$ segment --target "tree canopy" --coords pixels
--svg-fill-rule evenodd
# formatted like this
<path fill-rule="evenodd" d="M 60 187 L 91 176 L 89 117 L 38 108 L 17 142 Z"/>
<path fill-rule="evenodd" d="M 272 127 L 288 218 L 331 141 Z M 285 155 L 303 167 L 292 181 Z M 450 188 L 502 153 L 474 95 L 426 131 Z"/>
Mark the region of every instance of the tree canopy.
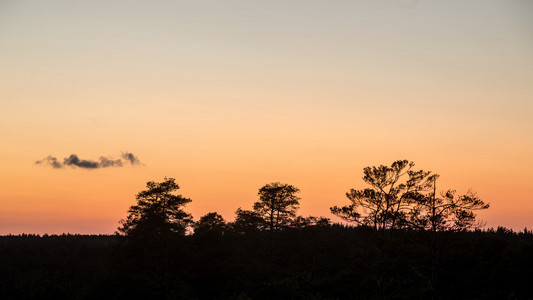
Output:
<path fill-rule="evenodd" d="M 398 160 L 387 166 L 382 165 L 378 166 L 366 167 L 363 171 L 364 175 L 363 179 L 370 187 L 362 189 L 351 189 L 346 195 L 351 204 L 341 207 L 335 206 L 330 209 L 332 213 L 347 221 L 381 230 L 403 228 L 442 230 L 459 230 L 472 227 L 475 222 L 474 210 L 485 209 L 489 207 L 472 192 L 457 197 L 452 189 L 442 194 L 442 198 L 436 198 L 436 181 L 439 175 L 423 170 L 413 170 L 414 163 L 406 160 Z"/>
<path fill-rule="evenodd" d="M 265 221 L 269 230 L 279 230 L 284 226 L 289 224 L 291 220 L 295 217 L 297 208 L 298 208 L 300 198 L 296 195 L 300 190 L 294 186 L 285 183 L 273 182 L 266 185 L 259 189 L 258 196 L 259 194 L 259 201 L 254 203 L 254 211 L 258 213 Z"/>
<path fill-rule="evenodd" d="M 405 218 L 405 212 L 411 203 L 410 201 L 417 195 L 430 190 L 433 177 L 429 171 L 417 170 L 412 170 L 414 163 L 406 160 L 394 161 L 391 166 L 387 166 L 381 165 L 377 167 L 373 166 L 364 168 L 364 175 L 363 179 L 370 187 L 358 190 L 352 188 L 346 195 L 351 202 L 348 206 L 339 207 L 335 206 L 330 209 L 332 213 L 348 221 L 382 230 L 396 228 L 403 226 Z"/>
<path fill-rule="evenodd" d="M 235 220 L 231 224 L 232 229 L 236 232 L 242 234 L 260 231 L 264 229 L 266 224 L 262 217 L 257 212 L 249 210 L 244 210 L 239 207 L 235 213 Z"/>
<path fill-rule="evenodd" d="M 64 235 L 60 236 L 14 236 L 0 237 L 0 250 L 7 253 L 2 263 L 9 271 L 0 281 L 0 288 L 8 298 L 71 298 L 242 299 L 337 299 L 390 299 L 507 298 L 528 299 L 527 279 L 532 265 L 533 236 L 530 230 L 519 233 L 504 228 L 468 231 L 477 224 L 475 211 L 490 207 L 473 192 L 459 195 L 453 189 L 437 194 L 436 183 L 439 176 L 428 171 L 414 170 L 414 163 L 401 159 L 388 166 L 368 167 L 363 170 L 366 189 L 351 189 L 347 194 L 350 205 L 330 208 L 333 213 L 360 226 L 331 223 L 328 218 L 296 215 L 299 204 L 299 189 L 286 183 L 272 182 L 260 188 L 252 210 L 237 208 L 234 222 L 227 222 L 216 212 L 208 212 L 195 223 L 183 207 L 192 200 L 175 193 L 180 188 L 171 177 L 159 182 L 150 181 L 136 196 L 137 203 L 132 205 L 118 230 L 129 237 Z M 195 233 L 184 236 L 191 223 Z"/>
<path fill-rule="evenodd" d="M 173 178 L 166 178 L 161 182 L 148 181 L 146 185 L 146 189 L 139 192 L 136 196 L 137 204 L 130 207 L 127 218 L 120 222 L 122 226 L 118 228 L 119 232 L 130 236 L 143 235 L 147 234 L 152 235 L 171 234 L 172 233 L 181 235 L 185 234 L 187 227 L 192 221 L 191 215 L 186 212 L 181 208 L 192 200 L 172 193 L 180 188 Z"/>
<path fill-rule="evenodd" d="M 421 195 L 414 199 L 412 207 L 408 215 L 408 222 L 412 228 L 434 231 L 447 231 L 449 230 L 460 231 L 476 227 L 480 227 L 481 224 L 476 223 L 476 215 L 474 211 L 486 209 L 491 205 L 481 200 L 474 192 L 470 191 L 462 195 L 456 195 L 456 190 L 449 190 L 441 193 L 441 197 L 437 197 L 436 192 L 436 181 L 437 177 L 434 178 L 434 192 L 428 195 Z"/>
<path fill-rule="evenodd" d="M 223 217 L 219 214 L 215 212 L 210 212 L 200 218 L 198 222 L 195 223 L 194 235 L 203 234 L 222 235 L 227 228 L 227 224 Z"/>

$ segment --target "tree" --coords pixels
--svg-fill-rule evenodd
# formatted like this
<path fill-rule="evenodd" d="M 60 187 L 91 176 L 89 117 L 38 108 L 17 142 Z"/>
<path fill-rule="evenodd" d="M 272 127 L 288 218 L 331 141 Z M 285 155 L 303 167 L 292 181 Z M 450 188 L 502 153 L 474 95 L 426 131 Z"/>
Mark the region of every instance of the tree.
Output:
<path fill-rule="evenodd" d="M 412 199 L 413 206 L 409 213 L 409 223 L 412 228 L 426 230 L 433 232 L 442 231 L 463 231 L 477 226 L 478 225 L 475 221 L 476 215 L 473 211 L 487 209 L 490 205 L 481 200 L 474 192 L 470 191 L 463 195 L 456 195 L 456 190 L 448 190 L 444 193 L 441 193 L 441 197 L 436 197 L 436 181 L 439 176 L 434 176 L 433 181 L 433 192 L 428 195 L 418 195 Z"/>
<path fill-rule="evenodd" d="M 412 170 L 414 163 L 406 160 L 399 160 L 392 163 L 391 167 L 382 165 L 378 166 L 366 167 L 363 171 L 364 175 L 363 180 L 371 187 L 359 190 L 351 189 L 346 195 L 352 204 L 346 206 L 340 207 L 335 206 L 330 208 L 331 212 L 345 220 L 356 223 L 360 225 L 370 226 L 382 232 L 387 229 L 401 228 L 406 226 L 407 213 L 412 204 L 412 200 L 419 197 L 431 189 L 433 181 L 436 175 L 431 175 L 431 172 L 420 170 L 416 171 Z"/>
<path fill-rule="evenodd" d="M 408 221 L 411 228 L 424 231 L 423 240 L 429 250 L 431 261 L 427 278 L 431 284 L 430 286 L 433 300 L 436 296 L 438 284 L 438 275 L 440 250 L 442 237 L 441 232 L 446 231 L 464 231 L 477 226 L 475 220 L 476 216 L 474 211 L 479 210 L 488 209 L 490 205 L 480 199 L 474 192 L 470 191 L 466 194 L 457 196 L 455 190 L 449 190 L 441 194 L 440 199 L 436 195 L 436 181 L 439 176 L 434 176 L 432 186 L 434 191 L 429 194 L 418 194 L 411 199 L 412 206 L 408 214 Z"/>
<path fill-rule="evenodd" d="M 436 296 L 438 271 L 439 265 L 438 261 L 440 245 L 440 232 L 445 231 L 465 230 L 475 226 L 475 210 L 485 209 L 489 207 L 472 192 L 457 197 L 454 190 L 449 190 L 440 198 L 436 198 L 436 181 L 439 176 L 428 171 L 420 170 L 416 171 L 412 170 L 414 163 L 406 160 L 395 161 L 391 166 L 365 167 L 363 180 L 371 187 L 361 190 L 352 189 L 347 195 L 352 204 L 340 208 L 336 206 L 331 208 L 332 213 L 346 220 L 362 225 L 370 226 L 381 232 L 381 239 L 378 246 L 384 260 L 384 231 L 388 229 L 405 228 L 423 231 L 421 235 L 423 243 L 428 247 L 431 263 L 428 269 L 430 273 L 426 276 L 423 271 L 419 271 L 412 267 L 419 275 L 425 277 L 430 284 L 432 298 Z"/>
<path fill-rule="evenodd" d="M 268 229 L 272 231 L 281 229 L 283 226 L 288 225 L 294 216 L 299 204 L 299 197 L 295 195 L 301 190 L 291 185 L 278 182 L 274 182 L 266 185 L 259 189 L 258 196 L 259 194 L 259 201 L 254 203 L 254 211 L 258 213 L 263 219 L 266 222 Z"/>
<path fill-rule="evenodd" d="M 196 221 L 194 235 L 206 235 L 219 236 L 223 234 L 227 229 L 227 225 L 223 217 L 219 214 L 215 212 L 210 212 L 200 218 L 197 223 Z"/>
<path fill-rule="evenodd" d="M 172 193 L 180 188 L 173 178 L 165 178 L 163 182 L 157 182 L 149 181 L 146 185 L 147 189 L 140 192 L 136 195 L 137 204 L 130 207 L 127 218 L 120 221 L 122 226 L 118 228 L 118 231 L 129 236 L 176 234 L 181 235 L 185 234 L 187 227 L 192 221 L 191 215 L 183 211 L 182 207 L 192 200 Z"/>
<path fill-rule="evenodd" d="M 236 232 L 241 234 L 245 234 L 260 231 L 265 228 L 265 223 L 262 217 L 257 212 L 249 210 L 243 210 L 239 207 L 236 212 L 235 211 L 236 216 L 234 221 L 230 225 L 232 229 Z"/>

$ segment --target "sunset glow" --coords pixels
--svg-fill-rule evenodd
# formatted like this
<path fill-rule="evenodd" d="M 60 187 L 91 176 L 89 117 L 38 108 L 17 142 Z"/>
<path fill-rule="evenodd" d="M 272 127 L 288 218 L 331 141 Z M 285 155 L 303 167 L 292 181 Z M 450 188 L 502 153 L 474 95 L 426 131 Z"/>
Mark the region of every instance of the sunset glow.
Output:
<path fill-rule="evenodd" d="M 193 199 L 185 208 L 196 219 L 209 212 L 217 212 L 231 221 L 237 208 L 250 209 L 261 186 L 276 181 L 289 183 L 301 189 L 300 214 L 330 217 L 335 222 L 341 221 L 329 213 L 329 206 L 347 204 L 346 192 L 351 188 L 363 188 L 362 168 L 407 159 L 415 162 L 417 168 L 439 173 L 438 190 L 474 191 L 492 207 L 478 215 L 490 227 L 533 228 L 532 178 L 533 157 L 533 5 L 528 1 L 407 1 L 181 1 L 0 1 L 0 234 L 39 233 L 113 233 L 147 181 L 175 177 L 182 195 Z M 100 162 L 102 157 L 121 161 L 121 166 L 82 168 L 62 163 L 73 153 L 81 160 Z M 49 156 L 56 157 L 63 167 L 34 163 Z M 122 154 L 133 153 L 140 161 L 131 165 Z"/>

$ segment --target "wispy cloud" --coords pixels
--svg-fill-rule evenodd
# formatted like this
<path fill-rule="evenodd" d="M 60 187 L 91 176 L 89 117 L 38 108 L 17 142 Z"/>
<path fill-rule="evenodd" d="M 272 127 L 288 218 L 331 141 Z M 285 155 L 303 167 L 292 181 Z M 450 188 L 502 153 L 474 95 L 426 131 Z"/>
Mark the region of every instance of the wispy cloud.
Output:
<path fill-rule="evenodd" d="M 80 159 L 77 154 L 73 154 L 63 159 L 63 162 L 60 162 L 57 158 L 50 155 L 41 160 L 35 161 L 35 164 L 39 165 L 48 166 L 58 169 L 63 168 L 68 166 L 74 168 L 93 169 L 113 167 L 122 167 L 126 165 L 132 165 L 130 166 L 141 165 L 143 164 L 140 161 L 137 156 L 132 153 L 128 152 L 123 152 L 120 158 L 114 159 L 116 158 L 102 156 L 97 160 L 92 160 Z"/>
<path fill-rule="evenodd" d="M 49 155 L 45 158 L 41 160 L 35 162 L 35 164 L 42 165 L 48 165 L 54 168 L 61 168 L 63 167 L 61 163 L 59 162 L 58 162 L 57 158 L 54 157 Z"/>
<path fill-rule="evenodd" d="M 129 152 L 123 152 L 122 154 L 122 158 L 127 161 L 132 165 L 142 165 L 138 158 L 133 154 Z"/>

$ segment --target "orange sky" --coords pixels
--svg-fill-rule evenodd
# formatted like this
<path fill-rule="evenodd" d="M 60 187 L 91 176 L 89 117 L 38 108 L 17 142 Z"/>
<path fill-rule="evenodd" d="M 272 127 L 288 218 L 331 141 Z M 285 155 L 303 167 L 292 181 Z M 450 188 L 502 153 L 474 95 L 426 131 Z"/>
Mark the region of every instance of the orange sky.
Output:
<path fill-rule="evenodd" d="M 237 207 L 250 209 L 261 186 L 272 181 L 286 182 L 301 188 L 301 214 L 330 216 L 329 206 L 348 204 L 345 194 L 350 188 L 362 188 L 362 170 L 365 166 L 388 164 L 397 159 L 412 159 L 417 167 L 441 174 L 439 187 L 457 189 L 460 194 L 472 189 L 492 206 L 479 217 L 490 226 L 504 226 L 516 229 L 533 228 L 533 206 L 530 174 L 533 167 L 533 74 L 532 5 L 526 1 L 371 1 L 328 3 L 321 1 L 230 1 L 129 1 L 72 3 L 68 1 L 3 1 L 0 5 L 0 233 L 112 233 L 146 181 L 174 177 L 181 187 L 180 193 L 194 200 L 186 208 L 195 218 L 214 210 L 231 220 Z M 74 153 L 82 159 L 98 160 L 100 156 L 118 158 L 124 150 L 134 153 L 144 165 L 89 170 L 67 167 L 59 169 L 33 164 L 49 155 L 62 159 Z"/>

